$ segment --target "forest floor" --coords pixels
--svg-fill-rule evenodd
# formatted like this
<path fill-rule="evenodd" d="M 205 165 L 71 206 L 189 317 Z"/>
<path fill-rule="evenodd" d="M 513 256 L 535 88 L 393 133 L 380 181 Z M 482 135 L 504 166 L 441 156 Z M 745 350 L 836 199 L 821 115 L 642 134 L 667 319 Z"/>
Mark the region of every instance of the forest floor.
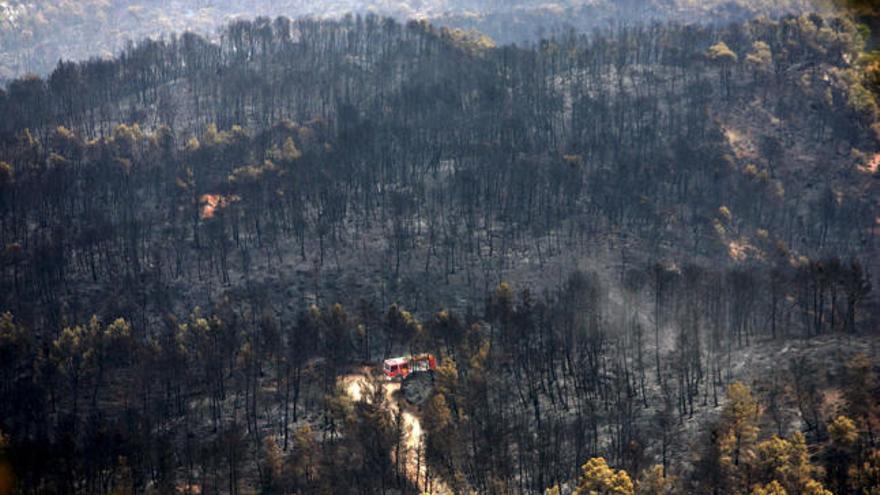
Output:
<path fill-rule="evenodd" d="M 860 354 L 876 357 L 880 351 L 880 335 L 874 334 L 860 335 L 845 335 L 837 333 L 813 337 L 809 339 L 757 340 L 731 352 L 729 359 L 732 364 L 730 374 L 724 377 L 725 382 L 741 381 L 750 387 L 758 397 L 763 397 L 762 402 L 769 403 L 765 396 L 771 393 L 772 384 L 788 371 L 796 360 L 804 359 L 818 368 L 819 390 L 823 399 L 822 407 L 825 418 L 839 413 L 841 391 L 838 385 L 842 379 L 846 363 L 854 356 Z M 694 412 L 679 417 L 670 438 L 680 439 L 680 444 L 670 446 L 671 463 L 686 466 L 696 460 L 703 448 L 709 429 L 719 417 L 725 403 L 725 389 L 719 386 L 716 406 L 710 387 L 706 386 L 705 392 L 695 399 Z M 762 430 L 768 437 L 772 433 L 788 435 L 795 431 L 803 431 L 806 427 L 793 392 L 788 386 L 780 399 L 778 411 L 764 410 L 761 418 Z"/>

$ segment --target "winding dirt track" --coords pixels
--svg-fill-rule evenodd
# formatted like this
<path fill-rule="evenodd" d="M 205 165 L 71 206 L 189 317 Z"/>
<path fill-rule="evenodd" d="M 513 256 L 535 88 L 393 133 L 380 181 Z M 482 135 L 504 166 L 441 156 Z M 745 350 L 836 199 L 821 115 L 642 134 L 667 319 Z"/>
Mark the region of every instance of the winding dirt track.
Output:
<path fill-rule="evenodd" d="M 436 495 L 445 495 L 453 493 L 442 480 L 435 478 L 427 479 L 428 472 L 424 454 L 423 433 L 420 418 L 413 412 L 407 409 L 404 404 L 403 409 L 396 396 L 396 392 L 400 390 L 400 382 L 382 382 L 385 399 L 388 403 L 393 414 L 401 414 L 404 435 L 402 453 L 404 458 L 401 463 L 404 467 L 404 474 L 412 486 L 418 487 L 421 492 Z M 373 385 L 368 377 L 369 369 L 364 368 L 361 372 L 342 376 L 339 381 L 351 399 L 355 401 L 368 400 L 371 395 Z M 395 461 L 395 452 L 390 452 L 391 459 Z"/>

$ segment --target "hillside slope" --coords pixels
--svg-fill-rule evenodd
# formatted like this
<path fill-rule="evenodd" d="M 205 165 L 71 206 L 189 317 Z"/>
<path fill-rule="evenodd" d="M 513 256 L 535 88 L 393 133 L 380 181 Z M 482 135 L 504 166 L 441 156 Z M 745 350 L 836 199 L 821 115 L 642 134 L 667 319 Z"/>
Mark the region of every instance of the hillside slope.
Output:
<path fill-rule="evenodd" d="M 583 32 L 617 23 L 630 24 L 653 20 L 707 23 L 737 22 L 763 15 L 770 17 L 816 11 L 829 11 L 819 0 L 792 0 L 769 2 L 749 0 L 697 2 L 683 1 L 668 2 L 655 0 L 631 2 L 570 0 L 551 2 L 531 0 L 500 1 L 494 0 L 433 0 L 429 1 L 325 0 L 319 2 L 298 0 L 182 0 L 166 1 L 148 0 L 84 1 L 52 0 L 33 2 L 22 0 L 5 0 L 0 3 L 0 82 L 32 72 L 41 75 L 49 73 L 60 60 L 86 60 L 92 57 L 113 57 L 128 44 L 146 37 L 168 37 L 188 30 L 206 36 L 213 36 L 219 28 L 235 18 L 249 19 L 258 16 L 337 18 L 350 13 L 392 16 L 402 22 L 412 19 L 427 19 L 439 25 L 477 30 L 490 36 L 499 43 L 536 41 L 538 32 L 547 35 L 569 26 Z"/>
<path fill-rule="evenodd" d="M 233 22 L 215 42 L 192 34 L 130 46 L 116 59 L 62 64 L 48 76 L 16 79 L 0 95 L 0 312 L 0 457 L 24 490 L 82 493 L 130 492 L 411 493 L 435 483 L 458 493 L 539 493 L 556 484 L 602 485 L 608 462 L 637 476 L 676 475 L 675 493 L 763 493 L 780 483 L 793 494 L 826 486 L 838 493 L 860 493 L 876 471 L 878 282 L 877 105 L 856 62 L 864 40 L 849 18 L 811 15 L 720 26 L 670 23 L 606 28 L 588 36 L 559 36 L 530 47 L 496 46 L 480 36 L 374 16 L 328 21 L 280 18 Z M 439 358 L 434 392 L 418 411 L 401 410 L 377 386 L 368 401 L 337 386 L 390 356 L 429 351 Z M 417 416 L 422 436 L 405 432 Z M 423 452 L 409 452 L 417 436 Z"/>

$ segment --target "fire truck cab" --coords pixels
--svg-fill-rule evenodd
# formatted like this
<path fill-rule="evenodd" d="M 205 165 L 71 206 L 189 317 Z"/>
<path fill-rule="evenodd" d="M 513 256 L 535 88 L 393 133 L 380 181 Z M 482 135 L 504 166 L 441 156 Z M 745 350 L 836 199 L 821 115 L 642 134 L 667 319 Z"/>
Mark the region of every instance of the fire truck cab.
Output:
<path fill-rule="evenodd" d="M 410 374 L 414 372 L 422 372 L 433 371 L 436 367 L 436 360 L 434 356 L 430 354 L 422 354 L 408 357 L 398 357 L 385 360 L 383 364 L 383 371 L 387 380 L 392 380 L 396 378 L 404 379 Z"/>

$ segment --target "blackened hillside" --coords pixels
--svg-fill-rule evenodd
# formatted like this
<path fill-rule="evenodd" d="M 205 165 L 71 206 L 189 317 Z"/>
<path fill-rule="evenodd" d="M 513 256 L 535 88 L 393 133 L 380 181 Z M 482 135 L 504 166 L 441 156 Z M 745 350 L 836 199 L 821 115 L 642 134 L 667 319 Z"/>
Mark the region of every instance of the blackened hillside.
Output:
<path fill-rule="evenodd" d="M 656 462 L 678 475 L 682 492 L 745 491 L 773 479 L 751 462 L 730 466 L 730 433 L 753 446 L 777 432 L 795 449 L 805 442 L 827 454 L 827 478 L 805 466 L 788 488 L 819 482 L 835 488 L 870 485 L 848 469 L 876 449 L 870 430 L 876 420 L 875 387 L 877 203 L 876 104 L 855 64 L 862 38 L 849 19 L 814 15 L 715 27 L 657 24 L 548 39 L 531 48 L 497 47 L 481 36 L 369 16 L 336 21 L 268 19 L 230 24 L 216 44 L 190 34 L 164 42 L 145 41 L 112 60 L 62 64 L 46 79 L 30 77 L 13 81 L 0 96 L 0 262 L 0 379 L 0 428 L 8 437 L 2 450 L 24 490 L 77 493 L 194 491 L 365 492 L 426 488 L 404 476 L 393 454 L 402 437 L 400 417 L 382 396 L 355 403 L 335 386 L 353 367 L 395 354 L 429 350 L 442 358 L 435 391 L 422 411 L 428 473 L 458 491 L 534 493 L 578 476 L 585 459 L 601 456 L 637 475 Z M 818 356 L 811 342 L 836 347 Z"/>

